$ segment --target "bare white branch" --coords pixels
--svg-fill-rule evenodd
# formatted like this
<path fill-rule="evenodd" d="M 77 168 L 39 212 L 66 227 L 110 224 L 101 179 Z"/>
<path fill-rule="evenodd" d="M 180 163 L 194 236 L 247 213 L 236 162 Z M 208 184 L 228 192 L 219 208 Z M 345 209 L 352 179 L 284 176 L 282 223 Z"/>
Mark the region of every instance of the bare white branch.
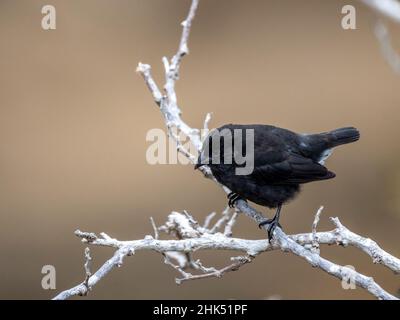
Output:
<path fill-rule="evenodd" d="M 389 65 L 396 73 L 400 74 L 400 57 L 396 50 L 393 48 L 392 43 L 390 37 L 389 31 L 384 23 L 380 20 L 378 20 L 375 25 L 375 34 L 380 44 L 382 54 L 386 61 Z"/>
<path fill-rule="evenodd" d="M 283 251 L 290 252 L 304 259 L 314 267 L 316 267 L 341 280 L 348 279 L 352 279 L 356 285 L 366 290 L 379 299 L 386 300 L 397 300 L 396 297 L 387 292 L 376 283 L 373 278 L 364 275 L 344 266 L 341 266 L 321 257 L 317 254 L 310 251 L 301 246 L 285 234 L 281 229 L 277 228 L 276 231 L 276 240 L 279 244 L 279 246 Z"/>
<path fill-rule="evenodd" d="M 160 240 L 147 235 L 144 239 L 129 241 L 120 241 L 107 236 L 107 238 L 97 236 L 93 233 L 76 232 L 77 236 L 83 239 L 91 245 L 111 247 L 117 249 L 115 255 L 110 259 L 93 275 L 87 280 L 87 286 L 83 283 L 73 288 L 60 293 L 55 299 L 66 299 L 75 295 L 85 295 L 95 284 L 115 267 L 121 265 L 124 257 L 141 250 L 160 252 L 164 257 L 164 262 L 177 270 L 182 277 L 175 280 L 179 283 L 190 280 L 195 280 L 212 277 L 220 277 L 227 272 L 234 271 L 246 264 L 252 262 L 255 257 L 264 252 L 275 250 L 281 250 L 293 253 L 301 257 L 314 266 L 320 268 L 330 274 L 341 279 L 348 277 L 354 279 L 355 283 L 380 299 L 397 299 L 379 286 L 373 279 L 353 270 L 328 261 L 309 249 L 316 239 L 319 244 L 337 245 L 346 246 L 350 245 L 360 249 L 373 258 L 375 263 L 379 263 L 386 266 L 396 272 L 400 272 L 400 260 L 383 250 L 373 241 L 356 234 L 344 227 L 337 218 L 331 218 L 336 227 L 333 231 L 292 235 L 287 236 L 278 228 L 275 236 L 276 240 L 269 243 L 267 239 L 257 240 L 250 240 L 230 237 L 221 233 L 209 233 L 199 226 L 193 227 L 192 223 L 185 213 L 171 212 L 165 224 L 166 228 L 156 228 L 170 234 L 175 234 L 178 240 Z M 240 252 L 244 252 L 247 256 L 237 259 L 231 264 L 221 269 L 213 267 L 206 267 L 198 260 L 192 261 L 191 267 L 201 273 L 194 275 L 184 270 L 187 266 L 186 260 L 182 259 L 187 253 L 193 253 L 199 250 L 228 250 Z"/>
<path fill-rule="evenodd" d="M 391 68 L 398 74 L 400 74 L 400 55 L 393 47 L 389 31 L 382 19 L 379 16 L 375 25 L 374 32 L 376 37 L 379 42 L 382 55 Z M 396 0 L 360 0 L 365 4 L 378 13 L 382 16 L 386 17 L 397 23 L 400 23 L 400 2 Z"/>
<path fill-rule="evenodd" d="M 400 259 L 393 256 L 379 247 L 377 243 L 369 238 L 363 237 L 351 231 L 342 225 L 339 219 L 337 218 L 330 218 L 337 228 L 336 231 L 338 243 L 339 242 L 344 245 L 350 245 L 360 249 L 371 257 L 374 263 L 383 265 L 387 267 L 397 274 L 400 274 Z"/>
<path fill-rule="evenodd" d="M 132 255 L 134 252 L 132 248 L 128 247 L 122 247 L 116 251 L 112 258 L 106 261 L 100 269 L 90 277 L 87 283 L 82 283 L 73 288 L 62 292 L 53 299 L 56 300 L 64 300 L 68 299 L 73 296 L 78 296 L 76 295 L 82 296 L 87 295 L 88 291 L 88 287 L 92 288 L 104 277 L 113 269 L 122 265 L 124 257 L 128 255 Z"/>
<path fill-rule="evenodd" d="M 396 0 L 361 0 L 362 2 L 374 10 L 385 16 L 398 23 L 400 23 L 400 3 Z"/>

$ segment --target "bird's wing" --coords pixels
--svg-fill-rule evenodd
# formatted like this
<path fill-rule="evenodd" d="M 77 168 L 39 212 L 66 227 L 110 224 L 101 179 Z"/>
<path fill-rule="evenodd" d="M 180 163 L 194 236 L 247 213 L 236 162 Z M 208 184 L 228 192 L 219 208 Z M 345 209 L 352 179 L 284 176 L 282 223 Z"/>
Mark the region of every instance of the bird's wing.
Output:
<path fill-rule="evenodd" d="M 268 184 L 298 184 L 321 180 L 329 179 L 335 177 L 335 173 L 331 172 L 325 167 L 313 161 L 313 160 L 294 153 L 286 153 L 286 155 L 277 161 L 256 165 L 252 174 L 253 178 Z"/>

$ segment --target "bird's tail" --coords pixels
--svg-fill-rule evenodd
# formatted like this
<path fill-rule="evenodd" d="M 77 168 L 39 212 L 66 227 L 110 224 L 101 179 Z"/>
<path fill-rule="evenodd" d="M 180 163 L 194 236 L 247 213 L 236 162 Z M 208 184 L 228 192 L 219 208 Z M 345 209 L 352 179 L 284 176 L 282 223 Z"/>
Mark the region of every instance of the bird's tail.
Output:
<path fill-rule="evenodd" d="M 352 127 L 346 127 L 327 132 L 326 134 L 328 137 L 329 144 L 333 147 L 354 142 L 360 139 L 360 135 L 359 131 L 356 128 Z"/>

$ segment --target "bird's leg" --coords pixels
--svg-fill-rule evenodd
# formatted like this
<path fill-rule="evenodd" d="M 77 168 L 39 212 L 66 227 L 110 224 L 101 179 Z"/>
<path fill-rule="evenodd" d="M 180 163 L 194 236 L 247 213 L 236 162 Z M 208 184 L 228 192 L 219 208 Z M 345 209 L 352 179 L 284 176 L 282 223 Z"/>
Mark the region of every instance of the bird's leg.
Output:
<path fill-rule="evenodd" d="M 274 234 L 273 233 L 274 231 L 277 226 L 281 228 L 282 230 L 282 228 L 279 222 L 280 214 L 282 206 L 282 204 L 279 204 L 276 211 L 275 216 L 271 219 L 269 219 L 264 221 L 259 224 L 259 228 L 260 228 L 264 225 L 268 224 L 268 238 L 270 242 Z"/>
<path fill-rule="evenodd" d="M 238 200 L 242 200 L 246 201 L 245 199 L 241 197 L 237 194 L 233 192 L 232 192 L 230 193 L 229 193 L 227 197 L 228 197 L 229 201 L 228 202 L 229 207 L 232 208 L 236 205 L 235 204 Z"/>

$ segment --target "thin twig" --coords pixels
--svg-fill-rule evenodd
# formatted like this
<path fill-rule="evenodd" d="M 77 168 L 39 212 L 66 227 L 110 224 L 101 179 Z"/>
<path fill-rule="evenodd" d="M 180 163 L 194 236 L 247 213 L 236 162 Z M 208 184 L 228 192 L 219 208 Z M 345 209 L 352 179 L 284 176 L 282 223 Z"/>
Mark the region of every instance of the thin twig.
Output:
<path fill-rule="evenodd" d="M 229 237 L 231 237 L 233 233 L 233 227 L 236 223 L 238 215 L 239 215 L 239 211 L 237 210 L 235 210 L 228 222 L 227 222 L 225 227 L 224 234 L 225 235 Z"/>
<path fill-rule="evenodd" d="M 244 257 L 235 257 L 231 259 L 235 261 L 235 262 L 219 270 L 214 269 L 210 272 L 202 274 L 197 275 L 193 275 L 189 274 L 182 278 L 176 280 L 177 283 L 180 284 L 183 282 L 193 280 L 198 280 L 202 279 L 215 277 L 217 278 L 221 278 L 224 274 L 229 272 L 236 271 L 242 266 L 248 263 L 252 262 L 252 258 L 248 256 Z"/>
<path fill-rule="evenodd" d="M 319 249 L 319 245 L 317 237 L 317 227 L 320 220 L 320 216 L 324 208 L 322 205 L 317 212 L 315 216 L 315 218 L 312 227 L 313 240 L 312 245 L 312 250 L 313 252 L 318 254 L 320 253 Z"/>
<path fill-rule="evenodd" d="M 90 254 L 90 248 L 89 247 L 85 248 L 85 262 L 84 266 L 86 277 L 84 281 L 84 284 L 86 288 L 85 296 L 91 289 L 89 285 L 89 280 L 92 274 L 90 269 L 91 267 L 91 262 L 92 258 Z"/>
<path fill-rule="evenodd" d="M 400 74 L 400 56 L 393 47 L 390 37 L 389 31 L 384 23 L 380 20 L 378 20 L 375 25 L 375 29 L 374 31 L 377 38 L 380 44 L 382 54 L 386 61 L 392 69 L 396 73 Z"/>
<path fill-rule="evenodd" d="M 395 22 L 400 23 L 400 3 L 396 0 L 361 0 L 362 2 L 374 10 L 385 16 L 389 18 Z"/>

